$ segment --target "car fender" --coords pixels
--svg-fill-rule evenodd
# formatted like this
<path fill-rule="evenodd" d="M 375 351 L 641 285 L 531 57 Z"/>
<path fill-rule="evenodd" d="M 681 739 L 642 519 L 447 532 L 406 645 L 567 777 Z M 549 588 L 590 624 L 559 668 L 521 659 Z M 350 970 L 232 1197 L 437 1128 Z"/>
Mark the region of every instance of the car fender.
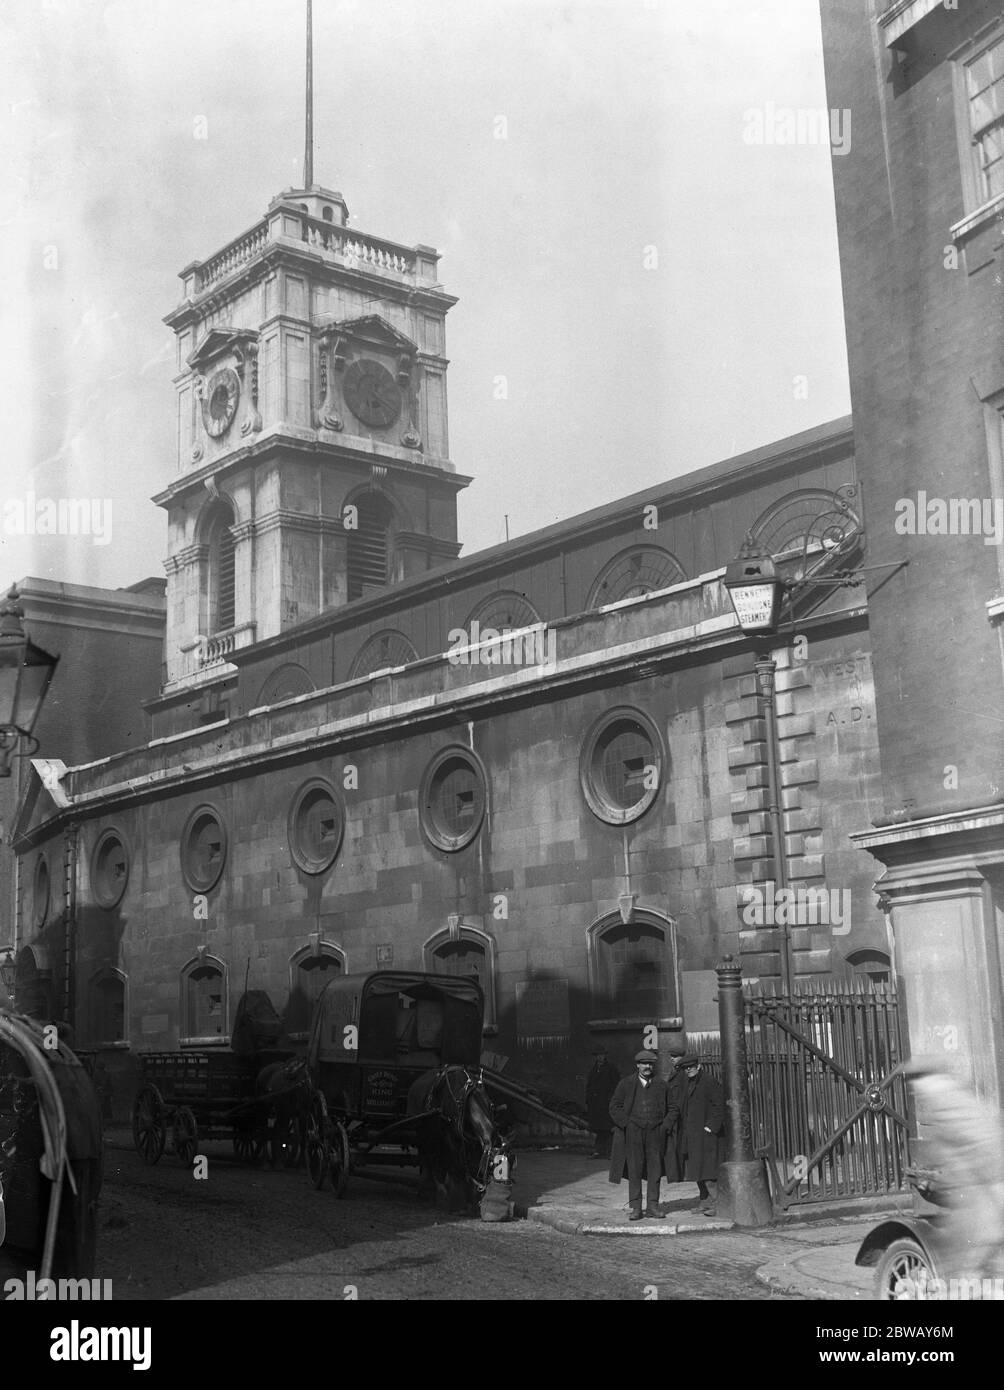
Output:
<path fill-rule="evenodd" d="M 928 1220 L 909 1217 L 898 1217 L 881 1224 L 870 1231 L 859 1248 L 855 1258 L 855 1266 L 872 1266 L 877 1265 L 883 1253 L 894 1241 L 904 1238 L 913 1239 L 920 1245 L 931 1264 L 937 1267 L 940 1263 L 940 1241 L 936 1230 Z"/>

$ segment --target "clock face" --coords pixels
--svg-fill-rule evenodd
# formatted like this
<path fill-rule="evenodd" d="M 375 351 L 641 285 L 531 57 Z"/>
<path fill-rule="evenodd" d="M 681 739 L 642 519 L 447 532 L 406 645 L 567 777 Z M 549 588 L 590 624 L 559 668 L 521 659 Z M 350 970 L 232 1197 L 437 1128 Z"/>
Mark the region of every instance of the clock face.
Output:
<path fill-rule="evenodd" d="M 391 373 L 380 363 L 370 359 L 357 359 L 347 367 L 344 377 L 344 395 L 349 408 L 363 423 L 376 427 L 385 427 L 393 423 L 401 409 L 401 392 Z"/>
<path fill-rule="evenodd" d="M 208 381 L 202 405 L 203 422 L 207 433 L 214 438 L 221 436 L 229 427 L 235 417 L 240 391 L 240 383 L 236 372 L 231 368 L 223 368 L 215 373 Z"/>

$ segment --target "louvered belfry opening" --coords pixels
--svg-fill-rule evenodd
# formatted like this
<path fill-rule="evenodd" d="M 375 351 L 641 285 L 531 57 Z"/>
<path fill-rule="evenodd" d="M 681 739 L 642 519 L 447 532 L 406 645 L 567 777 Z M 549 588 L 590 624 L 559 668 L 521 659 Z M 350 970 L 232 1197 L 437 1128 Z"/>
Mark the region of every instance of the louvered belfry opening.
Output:
<path fill-rule="evenodd" d="M 232 509 L 221 502 L 212 519 L 209 535 L 211 630 L 215 632 L 225 631 L 235 626 L 235 572 L 234 541 L 230 528 L 235 524 Z"/>
<path fill-rule="evenodd" d="M 369 591 L 386 585 L 391 577 L 389 549 L 392 510 L 386 499 L 376 492 L 366 492 L 353 499 L 353 504 L 357 509 L 357 528 L 348 530 L 347 563 L 347 600 L 362 598 Z"/>

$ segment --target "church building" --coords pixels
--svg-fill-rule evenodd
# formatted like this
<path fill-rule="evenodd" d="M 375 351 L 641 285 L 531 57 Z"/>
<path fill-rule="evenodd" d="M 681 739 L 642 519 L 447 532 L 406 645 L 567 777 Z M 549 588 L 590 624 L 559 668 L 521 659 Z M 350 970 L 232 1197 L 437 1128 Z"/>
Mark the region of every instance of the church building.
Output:
<path fill-rule="evenodd" d="M 833 541 L 863 557 L 870 532 L 847 418 L 673 479 L 462 559 L 455 503 L 477 462 L 450 458 L 445 320 L 451 306 L 432 247 L 401 245 L 352 227 L 344 197 L 310 182 L 274 198 L 254 227 L 181 272 L 182 300 L 166 319 L 176 336 L 177 443 L 173 470 L 154 500 L 166 513 L 166 630 L 162 686 L 145 702 L 148 729 L 125 748 L 71 765 L 51 739 L 38 757 L 16 822 L 18 986 L 22 1008 L 72 1022 L 79 1045 L 102 1052 L 126 1110 L 140 1050 L 226 1047 L 244 988 L 267 990 L 293 1043 L 305 1040 L 315 999 L 334 974 L 392 967 L 477 975 L 486 996 L 485 1050 L 525 1080 L 575 1096 L 598 1039 L 624 1068 L 650 1024 L 667 1054 L 717 1026 L 715 963 L 738 954 L 748 980 L 778 979 L 764 725 L 756 694 L 753 647 L 739 630 L 722 578 L 748 535 L 803 584 L 786 634 L 775 639 L 783 813 L 790 882 L 818 906 L 789 933 L 795 980 L 890 973 L 887 923 L 873 892 L 874 859 L 848 835 L 867 830 L 881 799 L 866 589 L 825 585 Z"/>

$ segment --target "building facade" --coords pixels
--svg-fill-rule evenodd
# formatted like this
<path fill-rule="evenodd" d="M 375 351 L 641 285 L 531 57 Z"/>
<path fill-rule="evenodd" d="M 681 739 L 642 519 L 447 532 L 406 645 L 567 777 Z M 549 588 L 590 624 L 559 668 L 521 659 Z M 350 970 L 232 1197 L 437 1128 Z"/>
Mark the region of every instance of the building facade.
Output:
<path fill-rule="evenodd" d="M 268 991 L 293 1042 L 305 1039 L 314 1000 L 333 973 L 395 967 L 478 975 L 487 998 L 486 1051 L 546 1090 L 576 1094 L 598 1036 L 625 1067 L 650 1024 L 668 1053 L 717 1025 L 714 966 L 724 953 L 740 954 L 749 979 L 779 976 L 763 720 L 755 694 L 752 647 L 739 631 L 721 578 L 748 533 L 805 582 L 776 651 L 785 837 L 792 883 L 810 909 L 790 922 L 794 972 L 803 979 L 888 971 L 886 923 L 872 892 L 873 862 L 847 835 L 867 828 L 880 805 L 868 611 L 863 591 L 823 585 L 835 532 L 862 551 L 868 540 L 848 419 L 679 478 L 474 556 L 457 559 L 455 495 L 469 481 L 448 458 L 443 321 L 452 300 L 437 283 L 436 252 L 350 232 L 341 196 L 315 189 L 282 194 L 250 233 L 183 273 L 185 301 L 169 318 L 178 338 L 178 471 L 155 500 L 168 511 L 166 674 L 143 741 L 83 766 L 38 760 L 17 824 L 19 973 L 28 991 L 42 958 L 61 964 L 28 1002 L 71 1018 L 81 1043 L 105 1052 L 122 1101 L 130 1093 L 138 1050 L 227 1045 L 237 1001 L 247 986 Z"/>
<path fill-rule="evenodd" d="M 996 0 L 965 0 L 957 6 L 935 0 L 824 0 L 821 7 L 829 105 L 853 113 L 852 148 L 833 162 L 858 474 L 868 501 L 869 563 L 888 566 L 869 598 L 882 781 L 882 814 L 853 840 L 874 855 L 892 928 L 912 1050 L 958 1060 L 980 1096 L 1004 1102 L 1004 349 L 1004 20 Z"/>

